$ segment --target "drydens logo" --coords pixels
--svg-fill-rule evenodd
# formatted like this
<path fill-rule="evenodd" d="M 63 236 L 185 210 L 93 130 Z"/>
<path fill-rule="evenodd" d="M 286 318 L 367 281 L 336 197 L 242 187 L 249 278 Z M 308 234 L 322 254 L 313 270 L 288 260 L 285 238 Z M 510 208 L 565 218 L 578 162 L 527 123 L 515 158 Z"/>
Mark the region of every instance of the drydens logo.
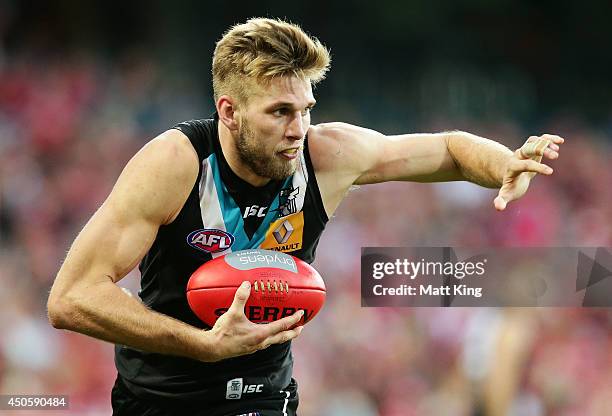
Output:
<path fill-rule="evenodd" d="M 234 236 L 224 231 L 216 229 L 202 229 L 191 232 L 187 237 L 187 241 L 190 246 L 205 252 L 214 253 L 226 250 L 230 248 L 234 242 Z"/>

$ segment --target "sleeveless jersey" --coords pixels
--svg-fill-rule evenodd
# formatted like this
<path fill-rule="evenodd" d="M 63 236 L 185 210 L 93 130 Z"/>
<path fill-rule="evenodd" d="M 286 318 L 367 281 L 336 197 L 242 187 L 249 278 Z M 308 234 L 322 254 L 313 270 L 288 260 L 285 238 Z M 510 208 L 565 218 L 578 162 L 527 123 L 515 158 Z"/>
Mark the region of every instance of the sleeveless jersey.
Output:
<path fill-rule="evenodd" d="M 145 305 L 154 310 L 200 328 L 208 328 L 191 311 L 186 300 L 186 285 L 191 274 L 202 264 L 216 257 L 242 249 L 264 248 L 286 252 L 310 263 L 314 260 L 315 251 L 321 234 L 328 219 L 323 206 L 309 154 L 306 139 L 303 153 L 299 156 L 297 169 L 293 175 L 282 181 L 271 181 L 263 187 L 255 187 L 242 180 L 232 171 L 224 157 L 218 137 L 218 118 L 213 119 L 191 120 L 174 126 L 186 135 L 197 152 L 200 166 L 198 177 L 182 209 L 172 223 L 160 227 L 154 243 L 140 264 L 141 288 L 139 295 Z M 230 383 L 238 379 L 245 384 L 264 384 L 264 389 L 282 389 L 290 383 L 293 361 L 289 341 L 252 354 L 211 363 L 206 363 L 185 358 L 142 351 L 120 345 L 115 346 L 115 363 L 128 388 L 137 396 L 167 399 L 216 401 L 225 399 Z"/>

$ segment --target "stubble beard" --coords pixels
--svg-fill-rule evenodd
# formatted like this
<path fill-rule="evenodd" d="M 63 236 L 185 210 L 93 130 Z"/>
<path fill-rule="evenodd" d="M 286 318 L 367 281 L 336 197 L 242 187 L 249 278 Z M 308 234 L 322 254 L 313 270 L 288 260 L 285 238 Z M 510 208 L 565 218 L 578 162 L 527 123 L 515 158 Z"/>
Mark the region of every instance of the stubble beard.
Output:
<path fill-rule="evenodd" d="M 282 180 L 292 175 L 296 171 L 298 158 L 291 160 L 284 160 L 276 154 L 267 154 L 261 147 L 260 143 L 255 134 L 246 121 L 243 120 L 240 127 L 238 140 L 236 145 L 241 162 L 248 166 L 257 176 L 268 178 L 272 180 Z"/>

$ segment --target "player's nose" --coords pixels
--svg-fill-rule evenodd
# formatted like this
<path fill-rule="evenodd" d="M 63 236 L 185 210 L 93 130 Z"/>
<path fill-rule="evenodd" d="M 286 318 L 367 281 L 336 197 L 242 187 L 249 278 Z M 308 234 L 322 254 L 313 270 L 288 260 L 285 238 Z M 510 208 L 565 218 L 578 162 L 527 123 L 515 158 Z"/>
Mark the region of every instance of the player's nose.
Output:
<path fill-rule="evenodd" d="M 286 137 L 292 140 L 299 140 L 303 139 L 306 133 L 307 127 L 308 127 L 299 113 L 295 116 L 294 116 L 288 127 L 286 131 Z"/>

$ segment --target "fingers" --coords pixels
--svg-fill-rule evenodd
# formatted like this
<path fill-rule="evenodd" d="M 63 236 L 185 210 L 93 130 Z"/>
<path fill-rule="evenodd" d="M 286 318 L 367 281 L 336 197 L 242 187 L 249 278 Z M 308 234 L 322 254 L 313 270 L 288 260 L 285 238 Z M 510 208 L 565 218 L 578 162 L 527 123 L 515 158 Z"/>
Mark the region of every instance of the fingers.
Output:
<path fill-rule="evenodd" d="M 290 316 L 265 324 L 269 336 L 289 329 L 295 326 L 302 318 L 304 314 L 304 310 L 299 310 Z"/>
<path fill-rule="evenodd" d="M 510 165 L 511 177 L 515 177 L 524 172 L 538 173 L 545 175 L 550 175 L 553 173 L 553 169 L 549 166 L 530 159 L 525 160 L 516 160 Z"/>
<path fill-rule="evenodd" d="M 549 141 L 548 147 L 544 149 L 544 157 L 553 160 L 559 158 L 560 144 L 564 143 L 564 139 L 559 136 L 546 134 L 541 137 L 548 139 Z"/>
<path fill-rule="evenodd" d="M 558 145 L 564 143 L 564 139 L 562 137 L 555 135 L 547 134 L 545 134 L 541 137 L 545 137 L 551 140 L 554 144 Z"/>
<path fill-rule="evenodd" d="M 302 332 L 303 326 L 294 326 L 302 319 L 304 312 L 300 310 L 290 316 L 265 324 L 257 324 L 257 330 L 260 331 L 257 337 L 257 343 L 254 350 L 259 350 L 267 348 L 271 345 L 283 343 L 295 338 Z"/>
<path fill-rule="evenodd" d="M 274 344 L 280 344 L 294 339 L 302 333 L 303 326 L 298 326 L 298 327 L 278 333 L 268 338 L 262 345 L 262 349 Z"/>
<path fill-rule="evenodd" d="M 494 200 L 494 206 L 496 210 L 501 211 L 505 210 L 505 209 L 507 205 L 507 201 L 500 195 L 498 195 Z"/>
<path fill-rule="evenodd" d="M 558 152 L 551 149 L 549 144 L 549 148 L 546 148 L 544 151 L 544 157 L 545 157 L 552 160 L 556 159 L 559 157 L 559 153 Z"/>
<path fill-rule="evenodd" d="M 544 154 L 545 150 L 551 142 L 549 139 L 541 137 L 535 137 L 531 136 L 527 141 L 519 150 L 520 154 L 523 159 L 536 159 L 541 158 Z"/>
<path fill-rule="evenodd" d="M 550 175 L 553 173 L 553 169 L 549 166 L 545 164 L 537 162 L 533 160 L 526 160 L 523 167 L 523 172 L 530 172 L 537 173 L 545 175 Z"/>
<path fill-rule="evenodd" d="M 239 287 L 236 292 L 232 304 L 229 309 L 229 311 L 237 312 L 243 314 L 244 312 L 244 308 L 248 299 L 250 295 L 251 283 L 245 280 Z"/>
<path fill-rule="evenodd" d="M 494 200 L 494 205 L 496 210 L 501 211 L 505 210 L 508 204 L 509 203 L 516 199 L 516 197 L 513 192 L 509 185 L 504 185 L 499 191 L 498 196 Z"/>
<path fill-rule="evenodd" d="M 501 211 L 505 210 L 508 203 L 521 197 L 528 189 L 530 180 L 537 174 L 550 175 L 553 173 L 553 169 L 549 166 L 540 162 L 545 158 L 553 160 L 559 158 L 560 145 L 564 143 L 564 138 L 555 135 L 545 134 L 541 136 L 533 136 L 529 137 L 525 144 L 515 152 L 513 157 L 509 160 L 503 180 L 503 184 L 497 196 L 493 201 L 496 210 Z"/>
<path fill-rule="evenodd" d="M 544 134 L 540 136 L 531 136 L 528 140 L 529 142 L 529 139 L 545 139 L 556 145 L 563 144 L 565 140 L 561 137 L 557 135 L 548 134 Z"/>
<path fill-rule="evenodd" d="M 524 159 L 533 159 L 539 162 L 543 156 L 549 159 L 557 159 L 559 156 L 560 144 L 564 143 L 564 139 L 559 136 L 547 134 L 540 136 L 531 136 L 519 150 L 520 157 Z"/>

